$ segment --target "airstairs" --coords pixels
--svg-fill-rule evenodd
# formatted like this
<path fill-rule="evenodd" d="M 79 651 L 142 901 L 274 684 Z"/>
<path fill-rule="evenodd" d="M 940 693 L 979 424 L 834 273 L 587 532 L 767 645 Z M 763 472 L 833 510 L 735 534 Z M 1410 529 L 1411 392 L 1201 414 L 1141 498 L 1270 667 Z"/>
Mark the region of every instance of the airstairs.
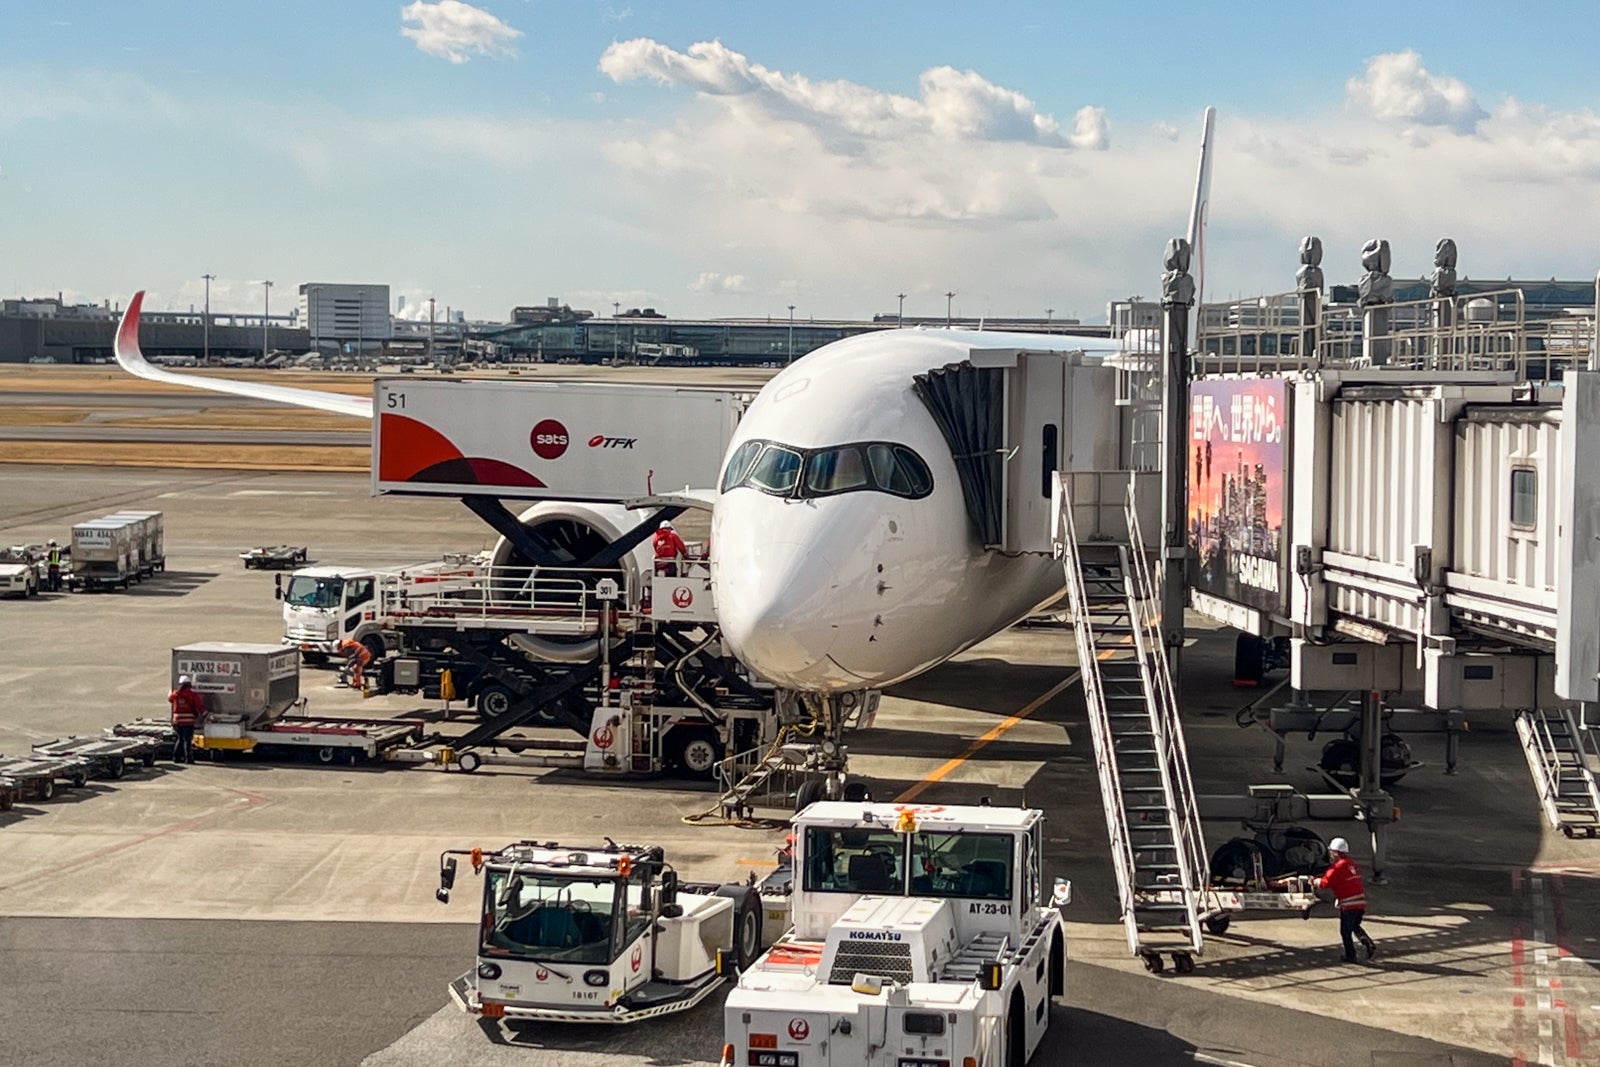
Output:
<path fill-rule="evenodd" d="M 1593 730 L 1570 708 L 1558 707 L 1519 712 L 1515 722 L 1546 819 L 1552 827 L 1571 837 L 1581 834 L 1591 838 L 1600 832 L 1600 790 L 1594 774 L 1593 761 L 1600 756 L 1596 749 Z"/>
<path fill-rule="evenodd" d="M 1070 475 L 1058 477 L 1056 545 L 1063 564 L 1120 902 L 1130 952 L 1142 957 L 1150 971 L 1162 970 L 1162 953 L 1171 954 L 1180 973 L 1193 969 L 1192 956 L 1202 951 L 1207 862 L 1187 755 L 1168 663 L 1161 639 L 1158 594 L 1140 534 L 1131 477 L 1120 522 L 1100 522 L 1102 540 L 1080 541 L 1074 518 Z"/>

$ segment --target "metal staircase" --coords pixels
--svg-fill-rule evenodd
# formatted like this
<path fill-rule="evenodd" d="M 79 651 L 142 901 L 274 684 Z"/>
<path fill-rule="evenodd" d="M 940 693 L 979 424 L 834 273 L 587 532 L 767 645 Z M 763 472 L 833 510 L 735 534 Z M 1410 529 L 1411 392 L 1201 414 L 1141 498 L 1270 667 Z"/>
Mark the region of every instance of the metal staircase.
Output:
<path fill-rule="evenodd" d="M 1543 708 L 1519 713 L 1515 721 L 1541 805 L 1551 826 L 1571 838 L 1579 833 L 1591 838 L 1600 832 L 1600 790 L 1592 768 L 1591 757 L 1600 755 L 1594 752 L 1593 732 L 1568 708 Z"/>
<path fill-rule="evenodd" d="M 1137 522 L 1131 478 L 1125 508 L 1127 540 L 1078 543 L 1067 478 L 1060 479 L 1057 548 L 1063 564 L 1119 896 L 1130 952 L 1142 957 L 1151 971 L 1162 969 L 1161 953 L 1171 953 L 1179 971 L 1188 971 L 1203 947 L 1203 897 L 1207 876 L 1203 839 L 1173 687 L 1160 633 L 1159 602 Z"/>

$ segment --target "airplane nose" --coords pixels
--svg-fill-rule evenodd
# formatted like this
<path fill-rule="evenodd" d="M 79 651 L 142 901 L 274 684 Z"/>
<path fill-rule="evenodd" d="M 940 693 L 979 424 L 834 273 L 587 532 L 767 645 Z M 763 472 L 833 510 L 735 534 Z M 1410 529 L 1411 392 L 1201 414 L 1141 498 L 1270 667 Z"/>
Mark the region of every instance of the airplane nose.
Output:
<path fill-rule="evenodd" d="M 825 659 L 837 635 L 840 600 L 836 572 L 818 551 L 797 543 L 769 542 L 753 545 L 742 560 L 723 559 L 717 599 L 719 619 L 724 638 L 734 653 L 754 671 L 775 683 L 801 687 Z"/>

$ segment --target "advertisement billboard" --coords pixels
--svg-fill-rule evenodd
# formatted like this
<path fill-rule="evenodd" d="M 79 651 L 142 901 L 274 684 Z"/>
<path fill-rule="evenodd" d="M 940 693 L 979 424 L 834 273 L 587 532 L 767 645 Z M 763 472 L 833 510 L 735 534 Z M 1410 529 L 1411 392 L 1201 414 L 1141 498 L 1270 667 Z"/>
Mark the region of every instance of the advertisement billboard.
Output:
<path fill-rule="evenodd" d="M 525 499 L 616 500 L 716 487 L 722 459 L 745 403 L 742 393 L 652 385 L 430 380 L 377 380 L 374 398 L 373 476 L 375 493 L 462 495 L 479 494 Z"/>
<path fill-rule="evenodd" d="M 1192 587 L 1213 596 L 1277 615 L 1287 615 L 1288 601 L 1284 524 L 1289 453 L 1287 440 L 1288 390 L 1283 378 L 1201 379 L 1192 383 L 1190 393 L 1188 500 L 1188 523 Z"/>

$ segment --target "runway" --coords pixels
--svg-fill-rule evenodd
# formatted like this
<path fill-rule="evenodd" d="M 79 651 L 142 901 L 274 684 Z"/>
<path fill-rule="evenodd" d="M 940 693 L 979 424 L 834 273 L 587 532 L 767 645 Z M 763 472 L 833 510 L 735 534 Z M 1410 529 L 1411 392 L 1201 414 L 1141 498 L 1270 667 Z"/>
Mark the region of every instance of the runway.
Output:
<path fill-rule="evenodd" d="M 422 769 L 276 765 L 246 759 L 148 771 L 0 815 L 0 1028 L 20 1063 L 72 1054 L 102 1067 L 303 1062 L 373 1067 L 712 1064 L 721 1046 L 720 994 L 691 1014 L 623 1029 L 485 1027 L 448 1005 L 444 984 L 471 965 L 477 900 L 469 874 L 447 906 L 432 899 L 439 850 L 531 838 L 584 842 L 602 835 L 663 845 L 685 879 L 737 879 L 769 860 L 781 834 L 681 823 L 712 800 L 704 787 L 679 781 L 605 782 L 566 772 L 487 768 L 472 776 Z M 851 735 L 851 768 L 881 798 L 920 789 L 916 803 L 1026 802 L 1046 809 L 1045 877 L 1071 877 L 1068 989 L 1035 1064 L 1504 1065 L 1519 1048 L 1537 1063 L 1541 1026 L 1553 1024 L 1550 1063 L 1591 1063 L 1600 998 L 1600 857 L 1595 842 L 1566 841 L 1542 829 L 1521 752 L 1504 723 L 1473 722 L 1456 776 L 1439 773 L 1442 739 L 1412 739 L 1427 768 L 1410 774 L 1395 792 L 1403 808 L 1388 885 L 1368 887 L 1375 903 L 1368 924 L 1384 953 L 1374 965 L 1338 964 L 1334 918 L 1245 918 L 1208 943 L 1193 976 L 1146 975 L 1124 946 L 1088 728 L 1078 687 L 1067 687 L 1001 733 L 995 730 L 1075 672 L 1071 631 L 1038 626 L 1008 631 L 887 695 L 874 728 Z M 454 500 L 372 498 L 364 475 L 0 467 L 0 543 L 59 538 L 73 521 L 122 507 L 164 510 L 170 574 L 122 593 L 0 601 L 7 642 L 0 673 L 8 698 L 0 720 L 0 752 L 164 710 L 170 648 L 197 640 L 277 641 L 282 625 L 271 574 L 244 570 L 235 553 L 255 543 L 305 543 L 319 562 L 397 565 L 492 545 L 495 536 Z M 1270 737 L 1235 727 L 1233 712 L 1253 695 L 1231 688 L 1232 641 L 1202 627 L 1185 655 L 1181 699 L 1199 792 L 1224 792 L 1270 778 Z M 314 712 L 398 716 L 434 707 L 415 697 L 360 698 L 310 669 L 301 680 Z M 1284 780 L 1311 790 L 1317 742 L 1292 737 Z M 1540 1007 L 1554 980 L 1574 1018 L 1569 1047 L 1560 1007 Z M 1207 824 L 1213 847 L 1240 828 Z M 1351 823 L 1323 829 L 1358 836 Z"/>

